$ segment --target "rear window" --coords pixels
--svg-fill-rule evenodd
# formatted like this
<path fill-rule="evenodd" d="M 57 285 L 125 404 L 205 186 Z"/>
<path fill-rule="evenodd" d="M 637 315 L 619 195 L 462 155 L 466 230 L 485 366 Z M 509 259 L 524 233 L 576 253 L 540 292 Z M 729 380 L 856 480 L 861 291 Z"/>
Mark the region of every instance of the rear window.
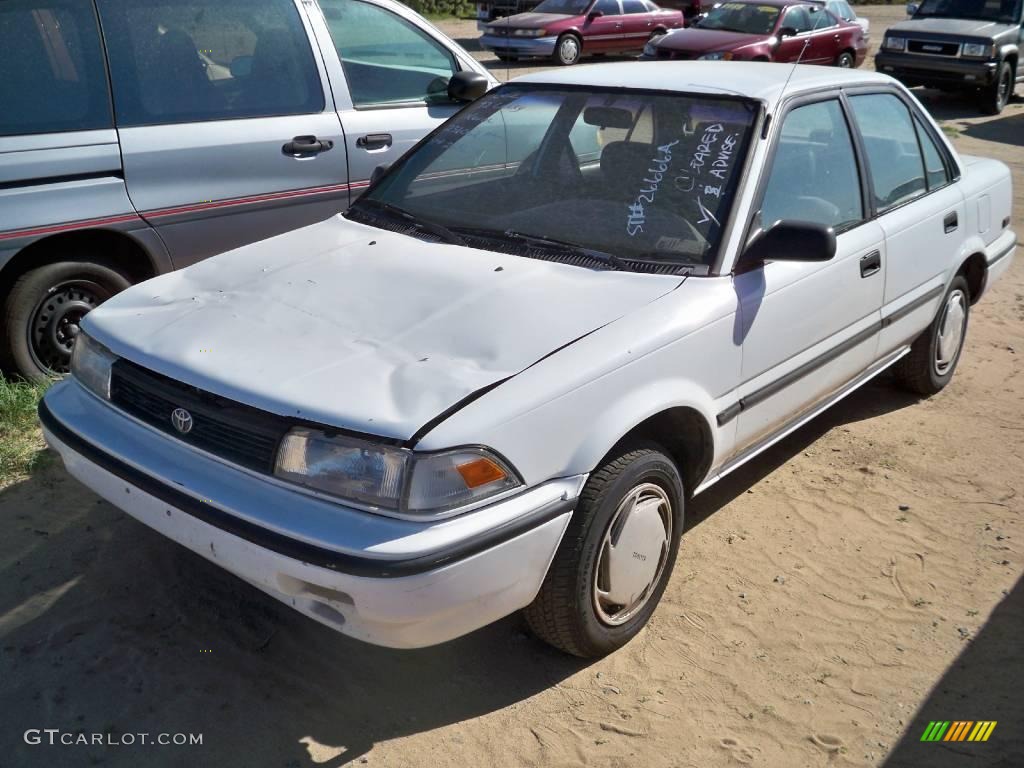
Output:
<path fill-rule="evenodd" d="M 109 93 L 96 18 L 90 0 L 58 0 L 54 3 L 35 0 L 6 0 L 0 3 L 0 136 L 99 129 L 112 127 Z"/>

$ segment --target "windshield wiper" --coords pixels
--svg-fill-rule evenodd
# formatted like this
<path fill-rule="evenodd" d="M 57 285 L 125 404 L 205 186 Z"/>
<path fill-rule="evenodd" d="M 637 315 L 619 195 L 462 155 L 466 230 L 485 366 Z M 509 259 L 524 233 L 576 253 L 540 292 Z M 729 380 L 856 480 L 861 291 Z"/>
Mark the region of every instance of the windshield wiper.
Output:
<path fill-rule="evenodd" d="M 510 229 L 505 230 L 478 228 L 466 228 L 460 227 L 458 231 L 471 235 L 488 238 L 511 240 L 525 244 L 561 250 L 567 250 L 573 253 L 595 259 L 617 270 L 626 270 L 627 266 L 620 257 L 613 254 L 590 248 L 574 243 L 547 237 L 523 233 Z"/>
<path fill-rule="evenodd" d="M 371 207 L 402 219 L 423 230 L 440 238 L 447 243 L 466 246 L 465 240 L 447 227 L 438 223 L 420 217 L 410 212 L 386 202 L 374 199 L 360 198 L 355 205 L 363 207 Z"/>

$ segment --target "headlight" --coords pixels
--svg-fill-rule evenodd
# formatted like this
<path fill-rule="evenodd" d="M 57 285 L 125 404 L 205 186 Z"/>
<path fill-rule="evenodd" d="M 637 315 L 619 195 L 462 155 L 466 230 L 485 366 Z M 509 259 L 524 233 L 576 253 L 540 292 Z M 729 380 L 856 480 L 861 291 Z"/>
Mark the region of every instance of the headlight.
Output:
<path fill-rule="evenodd" d="M 886 36 L 883 44 L 883 48 L 890 51 L 899 51 L 901 52 L 906 50 L 906 38 L 891 36 Z"/>
<path fill-rule="evenodd" d="M 323 432 L 297 427 L 286 435 L 278 451 L 274 475 L 280 478 L 370 508 L 393 513 L 430 516 L 475 503 L 518 487 L 520 482 L 515 474 L 501 459 L 483 448 L 467 448 L 428 454 L 418 454 L 407 449 L 391 447 L 345 436 L 329 436 Z"/>
<path fill-rule="evenodd" d="M 109 400 L 110 396 L 110 381 L 111 367 L 117 356 L 84 333 L 79 333 L 74 344 L 71 361 L 71 372 L 73 377 L 86 388 L 104 399 Z"/>
<path fill-rule="evenodd" d="M 734 55 L 730 52 L 714 52 L 712 53 L 705 54 L 699 57 L 700 60 L 731 60 Z"/>
<path fill-rule="evenodd" d="M 537 38 L 542 37 L 545 33 L 545 29 L 517 29 L 512 32 L 513 36 L 520 37 Z"/>
<path fill-rule="evenodd" d="M 981 58 L 989 58 L 994 54 L 993 45 L 984 43 L 963 43 L 962 56 Z"/>
<path fill-rule="evenodd" d="M 657 56 L 657 47 L 653 41 L 648 41 L 645 45 L 643 49 L 643 55 L 653 57 Z"/>

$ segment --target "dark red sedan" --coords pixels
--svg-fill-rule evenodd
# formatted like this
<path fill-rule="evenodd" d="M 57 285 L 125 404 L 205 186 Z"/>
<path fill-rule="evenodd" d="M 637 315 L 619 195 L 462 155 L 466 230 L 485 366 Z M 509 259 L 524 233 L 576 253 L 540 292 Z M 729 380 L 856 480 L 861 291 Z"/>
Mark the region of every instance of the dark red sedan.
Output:
<path fill-rule="evenodd" d="M 672 32 L 652 40 L 645 46 L 642 59 L 651 60 L 675 59 L 746 60 L 832 65 L 847 68 L 860 66 L 866 56 L 868 44 L 861 26 L 839 19 L 821 5 L 793 0 L 731 0 L 712 9 L 706 17 L 689 28 Z"/>
<path fill-rule="evenodd" d="M 480 39 L 482 47 L 495 53 L 501 60 L 515 60 L 522 57 L 551 56 L 557 64 L 568 65 L 576 63 L 583 54 L 621 52 L 642 49 L 648 40 L 684 26 L 684 17 L 681 11 L 660 8 L 649 0 L 544 0 L 532 12 L 519 14 L 489 23 Z"/>

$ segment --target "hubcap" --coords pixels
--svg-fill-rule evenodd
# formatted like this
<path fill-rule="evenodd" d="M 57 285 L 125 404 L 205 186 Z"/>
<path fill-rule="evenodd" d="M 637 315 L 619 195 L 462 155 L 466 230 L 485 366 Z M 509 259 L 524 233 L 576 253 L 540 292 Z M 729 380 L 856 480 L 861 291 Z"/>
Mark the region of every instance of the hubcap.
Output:
<path fill-rule="evenodd" d="M 635 615 L 648 601 L 662 575 L 668 555 L 673 531 L 671 503 L 665 491 L 654 483 L 645 483 L 632 489 L 620 503 L 604 535 L 594 576 L 593 599 L 596 614 L 603 623 L 614 626 L 623 624 Z"/>
<path fill-rule="evenodd" d="M 70 370 L 71 351 L 83 317 L 110 296 L 110 292 L 93 282 L 84 280 L 73 280 L 56 285 L 39 301 L 32 316 L 29 345 L 32 356 L 38 366 L 55 374 L 67 374 Z"/>
<path fill-rule="evenodd" d="M 847 55 L 840 56 L 839 64 L 840 68 L 851 68 L 852 64 L 851 58 Z"/>
<path fill-rule="evenodd" d="M 574 37 L 567 37 L 562 42 L 560 50 L 563 61 L 572 61 L 578 56 L 578 45 Z"/>
<path fill-rule="evenodd" d="M 945 305 L 939 331 L 938 341 L 936 351 L 935 368 L 938 375 L 944 375 L 956 360 L 963 340 L 966 321 L 966 296 L 958 290 L 951 293 Z"/>
<path fill-rule="evenodd" d="M 999 86 L 998 95 L 999 103 L 1002 105 L 1008 101 L 1009 96 L 1011 79 L 1008 74 L 1001 79 Z"/>

